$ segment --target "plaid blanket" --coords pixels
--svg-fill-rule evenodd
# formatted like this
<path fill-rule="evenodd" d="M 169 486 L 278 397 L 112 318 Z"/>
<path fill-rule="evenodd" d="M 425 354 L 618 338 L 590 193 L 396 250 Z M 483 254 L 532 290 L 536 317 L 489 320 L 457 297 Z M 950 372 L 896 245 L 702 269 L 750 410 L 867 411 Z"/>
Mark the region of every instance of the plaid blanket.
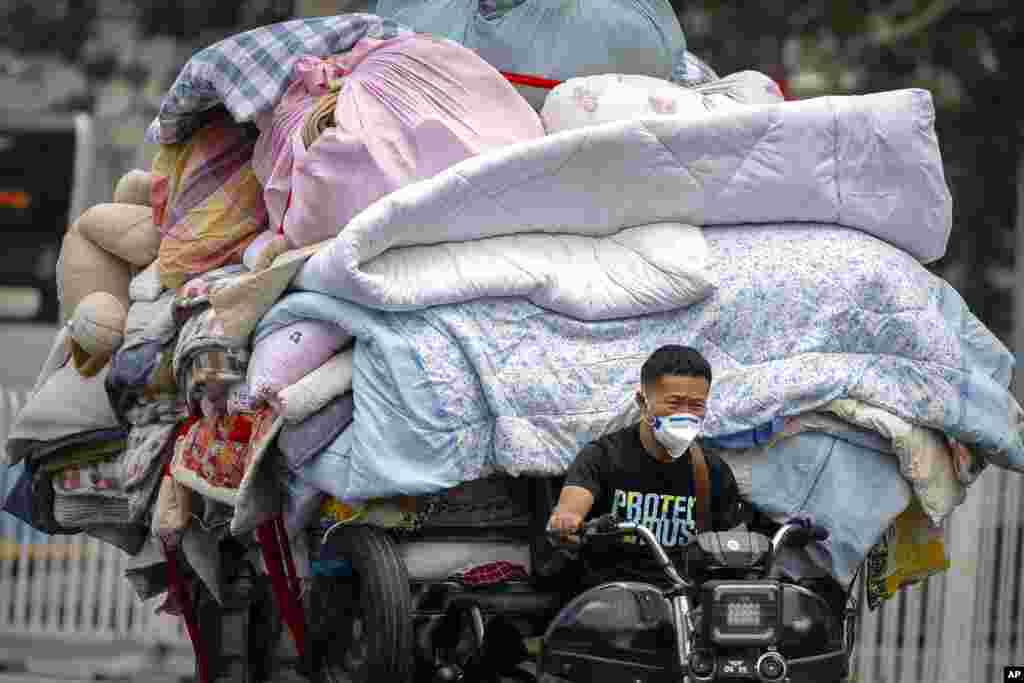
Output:
<path fill-rule="evenodd" d="M 364 37 L 387 39 L 414 31 L 392 20 L 369 14 L 345 14 L 336 16 L 299 19 L 265 26 L 226 38 L 196 53 L 183 68 L 163 100 L 157 116 L 149 126 L 146 136 L 148 142 L 170 144 L 185 141 L 208 120 L 205 114 L 223 104 L 237 123 L 251 121 L 259 114 L 270 110 L 279 102 L 291 81 L 294 62 L 303 55 L 325 56 L 346 52 Z M 672 80 L 685 86 L 692 87 L 717 80 L 718 76 L 711 67 L 684 48 L 675 56 Z"/>
<path fill-rule="evenodd" d="M 241 262 L 244 249 L 267 224 L 267 210 L 263 200 L 263 189 L 253 170 L 252 158 L 256 137 L 248 127 L 235 124 L 221 108 L 216 119 L 196 130 L 188 142 L 161 146 L 153 162 L 152 206 L 154 221 L 163 237 L 158 254 L 160 282 L 169 289 L 179 288 L 192 277 L 228 264 Z"/>
<path fill-rule="evenodd" d="M 457 571 L 451 575 L 452 579 L 470 587 L 487 587 L 509 582 L 526 580 L 528 576 L 526 568 L 521 564 L 505 561 L 496 561 L 466 568 Z"/>
<path fill-rule="evenodd" d="M 223 104 L 236 122 L 251 121 L 260 113 L 270 110 L 282 97 L 291 79 L 293 62 L 303 55 L 325 56 L 345 52 L 363 37 L 385 39 L 412 31 L 391 20 L 367 14 L 346 14 L 335 16 L 300 19 L 265 26 L 226 38 L 196 53 L 183 68 L 163 100 L 157 116 L 148 129 L 146 139 L 150 142 L 169 144 L 186 141 L 205 121 L 204 113 Z"/>

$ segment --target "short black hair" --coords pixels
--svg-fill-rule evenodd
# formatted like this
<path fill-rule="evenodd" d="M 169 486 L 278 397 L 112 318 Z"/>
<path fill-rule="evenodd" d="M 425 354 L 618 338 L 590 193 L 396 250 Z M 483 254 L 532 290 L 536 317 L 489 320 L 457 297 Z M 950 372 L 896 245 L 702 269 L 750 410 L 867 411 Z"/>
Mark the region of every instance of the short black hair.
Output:
<path fill-rule="evenodd" d="M 710 365 L 701 353 L 694 348 L 680 345 L 665 345 L 654 351 L 644 363 L 641 370 L 641 380 L 644 387 L 649 386 L 655 382 L 661 377 L 666 375 L 679 376 L 704 377 L 710 386 L 712 379 L 712 371 Z"/>

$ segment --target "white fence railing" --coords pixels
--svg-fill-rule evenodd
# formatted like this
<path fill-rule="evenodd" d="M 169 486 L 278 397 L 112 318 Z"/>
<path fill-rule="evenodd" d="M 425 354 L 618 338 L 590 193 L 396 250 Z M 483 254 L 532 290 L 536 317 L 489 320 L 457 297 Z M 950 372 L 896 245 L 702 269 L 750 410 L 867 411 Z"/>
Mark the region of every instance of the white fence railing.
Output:
<path fill-rule="evenodd" d="M 0 631 L 42 636 L 133 640 L 143 643 L 187 644 L 188 640 L 178 618 L 154 613 L 158 600 L 141 601 L 125 578 L 126 554 L 112 546 L 81 534 L 74 536 L 49 536 L 35 530 L 9 514 L 1 513 L 0 518 Z M 0 388 L 0 447 L 5 442 L 10 423 L 24 401 L 24 393 Z M 21 468 L 0 467 L 0 491 L 5 495 L 14 484 Z"/>
<path fill-rule="evenodd" d="M 1024 581 L 1019 570 L 1024 561 L 1024 477 L 990 467 L 970 490 L 967 501 L 952 516 L 946 538 L 952 566 L 948 572 L 907 590 L 872 613 L 862 609 L 854 678 L 858 683 L 953 683 L 1001 681 L 1003 665 L 1024 664 Z M 144 642 L 188 643 L 179 619 L 154 614 L 155 601 L 140 602 L 123 575 L 126 555 L 111 546 L 82 535 L 72 537 L 46 536 L 4 513 L 0 518 L 0 630 L 51 636 L 127 638 Z M 24 397 L 23 393 L 0 389 L 0 447 Z M 12 485 L 17 471 L 1 467 L 0 488 L 5 493 Z"/>
<path fill-rule="evenodd" d="M 951 570 L 908 589 L 872 613 L 862 612 L 858 652 L 855 659 L 856 680 L 862 683 L 981 682 L 1002 680 L 1004 666 L 1024 663 L 1024 584 L 1020 569 L 1024 564 L 1021 550 L 1024 546 L 1024 482 L 1018 474 L 990 467 L 969 490 L 966 502 L 949 518 L 946 538 Z"/>

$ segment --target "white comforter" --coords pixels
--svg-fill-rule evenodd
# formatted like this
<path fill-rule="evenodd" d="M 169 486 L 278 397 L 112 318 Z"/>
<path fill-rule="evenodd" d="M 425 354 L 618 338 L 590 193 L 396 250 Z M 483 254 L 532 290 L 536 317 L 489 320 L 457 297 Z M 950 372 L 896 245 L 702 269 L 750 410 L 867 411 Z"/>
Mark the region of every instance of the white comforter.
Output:
<path fill-rule="evenodd" d="M 330 244 L 310 259 L 296 279 L 296 286 L 382 310 L 407 310 L 496 296 L 523 296 L 542 307 L 582 319 L 598 320 L 670 310 L 705 298 L 716 284 L 705 271 L 706 246 L 698 227 L 759 223 L 812 222 L 856 228 L 894 244 L 925 263 L 943 256 L 951 227 L 951 200 L 933 127 L 934 111 L 929 92 L 914 89 L 858 96 L 826 97 L 710 114 L 701 118 L 664 117 L 632 120 L 569 131 L 469 159 L 430 179 L 392 193 L 358 214 Z"/>

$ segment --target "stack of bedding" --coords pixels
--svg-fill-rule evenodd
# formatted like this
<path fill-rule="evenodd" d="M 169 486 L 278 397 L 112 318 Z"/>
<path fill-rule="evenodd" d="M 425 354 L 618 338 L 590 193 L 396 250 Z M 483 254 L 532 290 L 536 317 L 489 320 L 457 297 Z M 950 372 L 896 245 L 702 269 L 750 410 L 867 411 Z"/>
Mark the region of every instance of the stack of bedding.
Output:
<path fill-rule="evenodd" d="M 223 41 L 196 55 L 181 72 L 149 134 L 161 149 L 136 203 L 152 207 L 150 258 L 122 262 L 130 278 L 74 285 L 85 295 L 110 288 L 126 310 L 108 365 L 89 378 L 75 358 L 97 346 L 69 323 L 8 443 L 9 458 L 32 463 L 24 501 L 42 488 L 54 500 L 29 519 L 52 530 L 123 536 L 122 546 L 137 552 L 146 536 L 183 544 L 194 566 L 206 565 L 198 538 L 244 537 L 282 513 L 294 539 L 319 518 L 405 530 L 528 525 L 521 475 L 560 476 L 585 443 L 637 419 L 633 397 L 643 359 L 664 343 L 683 343 L 700 349 L 715 368 L 703 439 L 732 465 L 745 497 L 777 519 L 812 516 L 832 533 L 811 559 L 845 584 L 898 517 L 918 505 L 924 526 L 941 525 L 985 465 L 1024 471 L 1020 408 L 1008 391 L 1013 358 L 949 285 L 923 267 L 944 254 L 952 215 L 928 92 L 911 90 L 786 102 L 769 78 L 755 72 L 677 83 L 652 76 L 601 74 L 570 78 L 546 95 L 538 113 L 492 64 L 452 40 L 426 36 L 369 14 L 269 26 Z M 463 575 L 467 564 L 528 561 L 523 544 L 469 547 L 403 546 L 410 566 L 428 578 Z"/>

